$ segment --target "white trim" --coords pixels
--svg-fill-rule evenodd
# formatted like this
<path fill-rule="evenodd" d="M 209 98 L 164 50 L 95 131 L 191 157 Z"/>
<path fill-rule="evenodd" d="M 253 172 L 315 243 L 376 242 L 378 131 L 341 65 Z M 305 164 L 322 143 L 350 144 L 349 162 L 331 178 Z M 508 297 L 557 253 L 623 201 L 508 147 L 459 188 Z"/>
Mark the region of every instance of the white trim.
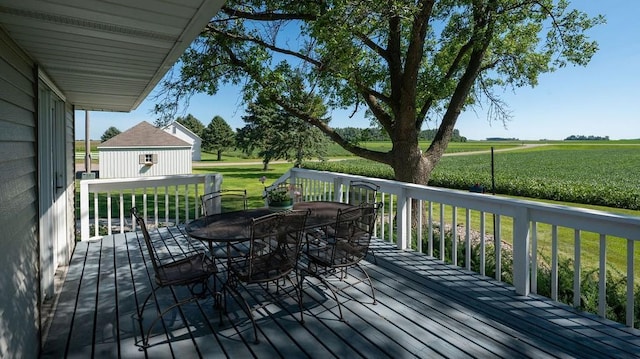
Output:
<path fill-rule="evenodd" d="M 66 97 L 63 93 L 48 76 L 38 65 L 38 77 L 40 81 L 44 82 L 44 83 L 51 91 L 55 93 L 57 97 L 59 97 L 62 101 L 66 103 Z"/>

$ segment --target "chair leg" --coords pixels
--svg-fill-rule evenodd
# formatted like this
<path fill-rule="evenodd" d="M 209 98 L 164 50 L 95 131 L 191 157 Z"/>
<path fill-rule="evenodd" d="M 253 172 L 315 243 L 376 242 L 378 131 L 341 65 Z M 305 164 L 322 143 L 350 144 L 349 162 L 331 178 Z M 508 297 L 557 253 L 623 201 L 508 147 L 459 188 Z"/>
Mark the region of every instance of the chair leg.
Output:
<path fill-rule="evenodd" d="M 371 289 L 373 302 L 374 305 L 378 303 L 377 302 L 375 296 L 375 290 L 371 279 L 366 270 L 358 263 L 357 266 L 364 274 L 368 282 Z"/>
<path fill-rule="evenodd" d="M 145 308 L 147 303 L 156 290 L 158 288 L 153 288 L 152 290 L 147 296 L 143 304 L 138 313 L 138 320 L 140 320 L 140 322 L 143 318 L 144 308 Z"/>
<path fill-rule="evenodd" d="M 296 282 L 294 286 L 294 290 L 296 291 L 297 298 L 299 306 L 300 314 L 300 323 L 304 325 L 304 318 L 303 297 L 302 282 L 304 279 L 303 275 L 298 273 L 297 269 L 295 274 L 296 278 Z"/>
<path fill-rule="evenodd" d="M 344 321 L 343 315 L 340 302 L 338 299 L 337 293 L 334 289 L 332 285 L 317 272 L 318 267 L 317 265 L 310 262 L 308 265 L 308 268 L 311 268 L 312 264 L 317 269 L 315 271 L 307 270 L 308 273 L 315 278 L 316 278 L 322 282 L 331 292 L 335 301 L 337 304 L 339 311 L 339 320 Z"/>
<path fill-rule="evenodd" d="M 373 261 L 376 265 L 377 263 L 377 256 L 376 258 L 375 252 L 371 247 L 370 249 L 369 247 L 368 252 L 373 257 Z"/>
<path fill-rule="evenodd" d="M 243 310 L 250 319 L 252 324 L 254 335 L 254 343 L 257 344 L 259 343 L 257 332 L 257 324 L 254 317 L 251 309 L 248 303 L 244 297 L 240 293 L 237 289 L 232 286 L 228 285 L 226 282 L 223 287 L 223 292 L 228 290 L 235 296 L 241 299 L 241 306 Z M 226 310 L 226 295 L 225 297 L 225 312 Z"/>
<path fill-rule="evenodd" d="M 192 297 L 179 301 L 173 304 L 161 312 L 158 309 L 159 313 L 158 315 L 152 322 L 147 331 L 146 335 L 143 339 L 143 344 L 140 350 L 143 350 L 150 347 L 149 342 L 149 338 L 152 330 L 155 325 L 159 320 L 163 318 L 164 315 L 168 313 L 173 309 L 187 303 L 198 300 L 198 298 L 192 296 Z M 141 329 L 143 324 L 141 318 L 140 320 Z"/>

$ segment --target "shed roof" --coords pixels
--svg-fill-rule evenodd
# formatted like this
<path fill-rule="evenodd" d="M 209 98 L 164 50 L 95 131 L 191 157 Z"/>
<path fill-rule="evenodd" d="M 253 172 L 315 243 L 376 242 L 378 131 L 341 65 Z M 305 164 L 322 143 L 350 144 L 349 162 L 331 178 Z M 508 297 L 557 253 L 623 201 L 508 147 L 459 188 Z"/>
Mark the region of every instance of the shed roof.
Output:
<path fill-rule="evenodd" d="M 164 127 L 163 129 L 166 133 L 172 126 L 174 126 L 180 129 L 185 133 L 191 137 L 195 139 L 201 139 L 201 137 L 189 129 L 189 128 L 177 121 L 174 121 Z"/>
<path fill-rule="evenodd" d="M 99 145 L 98 148 L 129 147 L 192 147 L 189 143 L 158 128 L 145 121 L 143 121 L 135 126 L 115 136 Z"/>

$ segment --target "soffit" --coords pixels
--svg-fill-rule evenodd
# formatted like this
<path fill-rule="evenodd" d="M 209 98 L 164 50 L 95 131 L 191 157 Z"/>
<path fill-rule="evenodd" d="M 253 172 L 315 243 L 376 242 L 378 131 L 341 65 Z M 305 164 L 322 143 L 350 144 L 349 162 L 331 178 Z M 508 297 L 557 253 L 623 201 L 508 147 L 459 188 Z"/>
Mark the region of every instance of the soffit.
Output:
<path fill-rule="evenodd" d="M 0 0 L 0 24 L 10 36 L 40 67 L 55 85 L 78 110 L 130 111 L 136 108 L 153 89 L 223 4 L 223 0 L 53 0 Z"/>

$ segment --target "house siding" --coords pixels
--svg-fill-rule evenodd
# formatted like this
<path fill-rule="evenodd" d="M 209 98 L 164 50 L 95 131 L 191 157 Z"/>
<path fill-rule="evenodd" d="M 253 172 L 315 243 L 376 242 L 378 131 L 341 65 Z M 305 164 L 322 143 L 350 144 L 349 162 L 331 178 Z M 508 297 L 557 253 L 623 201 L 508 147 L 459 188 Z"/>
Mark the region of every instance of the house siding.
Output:
<path fill-rule="evenodd" d="M 37 79 L 33 64 L 0 27 L 0 154 L 0 227 L 2 231 L 0 238 L 0 266 L 3 274 L 0 279 L 0 357 L 21 357 L 32 358 L 37 357 L 40 346 L 39 289 L 38 201 L 36 95 Z"/>
<path fill-rule="evenodd" d="M 111 178 L 171 175 L 178 174 L 192 174 L 191 150 L 189 147 L 179 148 L 169 148 L 149 147 L 147 148 L 122 148 L 100 149 L 100 173 L 99 171 L 100 178 Z M 146 154 L 157 155 L 157 162 L 149 166 L 139 163 L 139 156 Z"/>

